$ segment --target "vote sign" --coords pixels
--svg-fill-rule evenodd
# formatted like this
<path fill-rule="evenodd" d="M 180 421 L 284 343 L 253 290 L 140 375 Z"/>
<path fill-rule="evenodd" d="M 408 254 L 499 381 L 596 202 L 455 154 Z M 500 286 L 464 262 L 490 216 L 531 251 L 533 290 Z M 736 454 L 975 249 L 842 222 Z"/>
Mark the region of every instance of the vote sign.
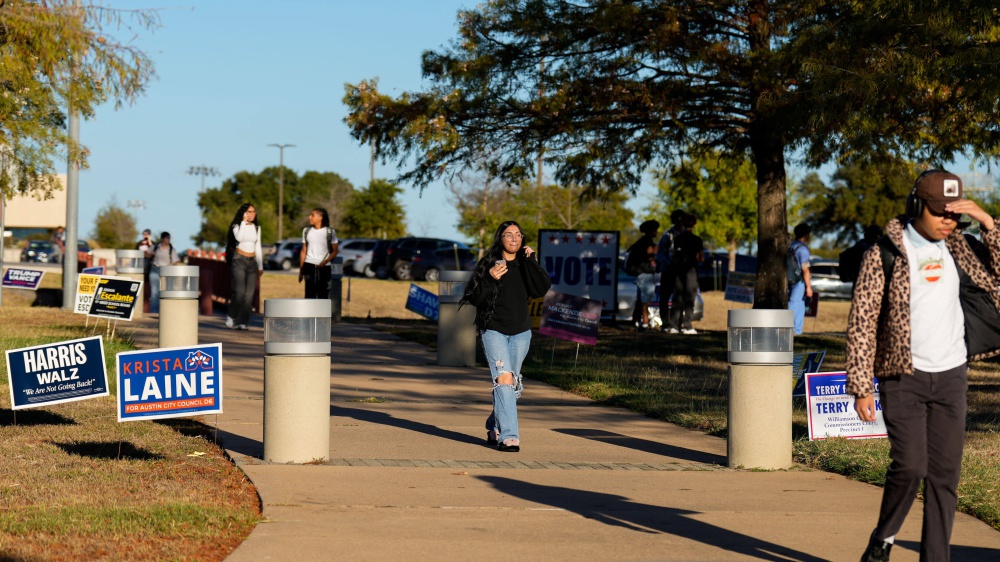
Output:
<path fill-rule="evenodd" d="M 876 378 L 874 398 L 876 422 L 862 422 L 854 408 L 855 397 L 846 393 L 846 372 L 832 372 L 830 373 L 806 373 L 806 401 L 809 408 L 808 412 L 809 440 L 821 440 L 832 437 L 841 437 L 855 439 L 887 437 L 887 433 L 878 392 L 879 386 Z"/>
<path fill-rule="evenodd" d="M 551 291 L 600 301 L 603 310 L 613 311 L 617 301 L 617 274 L 619 243 L 619 233 L 615 231 L 595 231 L 553 230 L 541 229 L 539 233 L 538 252 L 541 264 L 548 274 L 552 282 Z"/>

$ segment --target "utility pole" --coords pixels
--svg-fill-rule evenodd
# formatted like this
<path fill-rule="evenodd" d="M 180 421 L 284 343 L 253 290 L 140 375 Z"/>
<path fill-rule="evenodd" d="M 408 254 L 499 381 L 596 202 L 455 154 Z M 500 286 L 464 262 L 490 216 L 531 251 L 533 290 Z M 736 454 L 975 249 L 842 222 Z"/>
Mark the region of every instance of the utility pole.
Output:
<path fill-rule="evenodd" d="M 77 149 L 69 151 L 66 187 L 66 204 L 65 241 L 62 259 L 63 277 L 63 300 L 62 309 L 72 311 L 75 307 L 77 283 L 78 240 L 79 170 L 79 112 L 70 102 L 68 108 L 68 131 L 71 146 Z M 76 67 L 75 62 L 71 62 L 71 71 L 70 80 L 76 81 Z M 74 0 L 74 6 L 77 11 L 81 9 L 81 0 Z"/>
<path fill-rule="evenodd" d="M 279 160 L 280 164 L 279 171 L 279 183 L 278 206 L 278 232 L 277 241 L 280 241 L 283 237 L 283 168 L 283 153 L 285 148 L 294 147 L 297 145 L 291 144 L 276 144 L 272 143 L 267 146 L 279 148 Z"/>

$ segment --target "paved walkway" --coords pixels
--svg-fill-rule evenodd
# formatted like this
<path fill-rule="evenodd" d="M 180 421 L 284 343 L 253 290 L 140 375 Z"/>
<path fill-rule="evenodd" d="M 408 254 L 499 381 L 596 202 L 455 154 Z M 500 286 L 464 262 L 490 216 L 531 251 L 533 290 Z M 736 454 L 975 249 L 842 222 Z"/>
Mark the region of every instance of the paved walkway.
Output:
<path fill-rule="evenodd" d="M 439 367 L 433 351 L 348 322 L 334 325 L 330 386 L 330 461 L 322 465 L 282 465 L 263 462 L 263 333 L 259 318 L 249 331 L 225 330 L 220 317 L 201 317 L 200 342 L 224 344 L 224 413 L 218 417 L 220 439 L 230 455 L 259 490 L 265 519 L 227 560 L 233 562 L 273 560 L 774 560 L 858 560 L 877 517 L 882 489 L 803 467 L 774 472 L 737 471 L 725 468 L 726 441 L 617 409 L 597 407 L 587 400 L 529 379 L 519 409 L 523 445 L 520 453 L 501 453 L 485 445 L 484 421 L 490 410 L 490 387 L 486 368 Z M 1000 558 L 1000 534 L 974 518 L 958 514 L 953 535 L 954 561 L 993 561 Z M 921 508 L 917 503 L 897 538 L 893 562 L 918 560 Z M 156 347 L 156 319 L 134 322 L 136 342 L 142 347 Z"/>

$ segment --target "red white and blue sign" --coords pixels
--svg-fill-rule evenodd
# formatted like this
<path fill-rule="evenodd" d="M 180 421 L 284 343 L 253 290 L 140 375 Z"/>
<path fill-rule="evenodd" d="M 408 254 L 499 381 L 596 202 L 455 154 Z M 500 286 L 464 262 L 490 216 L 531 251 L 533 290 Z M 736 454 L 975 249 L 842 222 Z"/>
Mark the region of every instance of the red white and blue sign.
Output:
<path fill-rule="evenodd" d="M 222 413 L 222 357 L 221 344 L 207 344 L 195 346 L 118 353 L 116 366 L 118 389 L 117 409 L 119 422 L 193 416 Z"/>
<path fill-rule="evenodd" d="M 91 337 L 6 351 L 8 380 L 13 410 L 51 405 L 109 395 L 102 337 Z"/>
<path fill-rule="evenodd" d="M 2 286 L 6 288 L 13 288 L 33 290 L 37 289 L 44 274 L 44 271 L 28 269 L 14 268 L 8 268 L 4 273 L 2 281 Z"/>
<path fill-rule="evenodd" d="M 862 422 L 854 408 L 855 397 L 846 393 L 846 372 L 831 372 L 829 373 L 805 373 L 806 385 L 806 400 L 808 407 L 809 440 L 821 440 L 833 437 L 842 437 L 850 439 L 861 439 L 886 437 L 887 433 L 878 392 L 879 384 L 876 378 L 874 395 L 876 422 Z"/>

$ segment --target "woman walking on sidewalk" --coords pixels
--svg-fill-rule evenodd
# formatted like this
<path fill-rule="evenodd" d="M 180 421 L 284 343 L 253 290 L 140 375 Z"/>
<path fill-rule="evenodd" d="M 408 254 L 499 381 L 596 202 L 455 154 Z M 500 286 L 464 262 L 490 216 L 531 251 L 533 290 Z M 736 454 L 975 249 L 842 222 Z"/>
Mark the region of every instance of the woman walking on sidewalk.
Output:
<path fill-rule="evenodd" d="M 226 327 L 246 330 L 252 306 L 257 280 L 263 273 L 263 264 L 260 229 L 255 208 L 251 203 L 244 203 L 235 214 L 230 226 L 227 237 L 226 259 L 230 267 L 231 281 L 231 291 L 228 314 L 226 320 Z"/>
<path fill-rule="evenodd" d="M 532 323 L 528 308 L 528 299 L 544 296 L 552 284 L 547 274 L 534 257 L 534 251 L 525 244 L 523 231 L 516 221 L 505 221 L 497 228 L 492 245 L 477 265 L 459 305 L 473 304 L 477 309 L 476 320 L 493 383 L 493 409 L 486 422 L 488 444 L 497 446 L 500 451 L 519 452 L 519 434 L 516 403 L 523 390 L 521 365 L 530 345 Z"/>

